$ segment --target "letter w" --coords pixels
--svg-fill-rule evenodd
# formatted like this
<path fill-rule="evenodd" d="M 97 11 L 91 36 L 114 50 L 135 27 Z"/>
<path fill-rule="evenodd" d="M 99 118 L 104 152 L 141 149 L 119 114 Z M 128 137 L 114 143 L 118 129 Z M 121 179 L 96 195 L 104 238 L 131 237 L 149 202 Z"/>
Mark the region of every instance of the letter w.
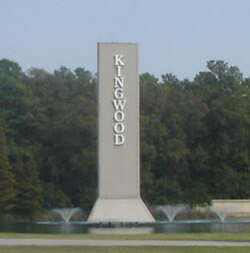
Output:
<path fill-rule="evenodd" d="M 127 100 L 113 100 L 113 104 L 116 111 L 120 110 L 124 110 L 125 105 L 126 101 Z"/>

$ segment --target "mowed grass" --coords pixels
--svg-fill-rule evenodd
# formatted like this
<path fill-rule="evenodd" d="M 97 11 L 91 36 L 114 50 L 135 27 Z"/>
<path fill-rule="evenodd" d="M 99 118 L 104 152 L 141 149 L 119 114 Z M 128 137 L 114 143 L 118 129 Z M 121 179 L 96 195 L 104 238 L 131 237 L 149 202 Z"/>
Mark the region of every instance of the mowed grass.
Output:
<path fill-rule="evenodd" d="M 16 247 L 9 246 L 5 247 L 0 247 L 0 252 L 3 253 L 250 253 L 250 247 L 191 247 L 134 247 L 39 247 L 35 246 L 21 247 Z"/>
<path fill-rule="evenodd" d="M 147 246 L 143 247 L 87 247 L 71 246 L 72 247 L 49 246 L 0 246 L 0 253 L 164 253 L 228 253 L 250 253 L 250 247 L 218 247 L 184 246 L 186 247 L 179 246 L 173 247 L 174 246 L 154 247 Z M 8 233 L 0 233 L 0 238 L 28 238 L 65 239 L 107 239 L 140 240 L 205 240 L 228 241 L 250 241 L 250 234 L 230 234 L 198 233 L 190 234 L 192 233 L 182 234 L 148 234 L 126 235 L 115 235 L 73 234 L 30 234 Z"/>
<path fill-rule="evenodd" d="M 222 241 L 250 241 L 250 233 L 188 233 L 172 234 L 167 233 L 165 234 L 163 233 L 147 234 L 100 234 L 102 235 L 96 234 L 38 234 L 16 233 L 0 233 L 0 238 L 34 238 L 57 239 L 111 239 L 134 240 L 199 240 Z"/>

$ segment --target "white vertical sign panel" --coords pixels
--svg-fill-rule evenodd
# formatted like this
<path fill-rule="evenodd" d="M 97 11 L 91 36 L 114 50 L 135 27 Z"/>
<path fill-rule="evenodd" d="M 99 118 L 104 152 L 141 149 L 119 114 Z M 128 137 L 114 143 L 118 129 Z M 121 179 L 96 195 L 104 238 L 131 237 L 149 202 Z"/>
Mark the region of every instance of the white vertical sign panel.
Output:
<path fill-rule="evenodd" d="M 129 43 L 99 43 L 98 46 L 98 198 L 87 221 L 92 222 L 153 222 L 153 218 L 140 198 L 140 165 L 139 154 L 140 150 L 139 141 L 139 87 L 138 64 L 138 48 L 137 44 Z"/>
<path fill-rule="evenodd" d="M 136 44 L 110 43 L 100 43 L 98 46 L 98 60 L 99 64 L 98 69 L 98 80 L 99 84 L 98 97 L 99 104 L 98 108 L 99 118 L 98 138 L 99 147 L 98 151 L 99 157 L 99 196 L 111 198 L 139 197 L 139 104 L 139 89 L 138 66 L 138 50 Z"/>

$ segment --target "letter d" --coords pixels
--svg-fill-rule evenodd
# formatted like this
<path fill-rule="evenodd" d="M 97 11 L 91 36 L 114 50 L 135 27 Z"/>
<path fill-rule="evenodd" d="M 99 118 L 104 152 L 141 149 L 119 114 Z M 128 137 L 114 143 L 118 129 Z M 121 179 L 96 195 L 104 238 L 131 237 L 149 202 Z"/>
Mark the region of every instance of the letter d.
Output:
<path fill-rule="evenodd" d="M 125 138 L 123 134 L 115 134 L 114 137 L 114 144 L 117 145 L 123 145 L 125 141 Z"/>

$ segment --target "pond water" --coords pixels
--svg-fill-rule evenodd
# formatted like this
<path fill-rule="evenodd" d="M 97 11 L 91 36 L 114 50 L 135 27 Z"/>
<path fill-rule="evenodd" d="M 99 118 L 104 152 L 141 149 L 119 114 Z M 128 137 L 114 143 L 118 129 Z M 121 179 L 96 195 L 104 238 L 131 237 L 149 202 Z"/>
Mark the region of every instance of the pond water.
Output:
<path fill-rule="evenodd" d="M 223 222 L 218 220 L 186 220 L 169 222 L 167 221 L 162 221 L 151 223 L 99 223 L 77 222 L 25 222 L 4 222 L 0 223 L 0 232 L 32 233 L 51 233 L 55 234 L 76 233 L 114 233 L 118 234 L 125 233 L 127 234 L 132 233 L 136 234 L 143 233 L 214 233 L 212 232 L 221 233 L 250 233 L 250 220 L 236 220 Z"/>

